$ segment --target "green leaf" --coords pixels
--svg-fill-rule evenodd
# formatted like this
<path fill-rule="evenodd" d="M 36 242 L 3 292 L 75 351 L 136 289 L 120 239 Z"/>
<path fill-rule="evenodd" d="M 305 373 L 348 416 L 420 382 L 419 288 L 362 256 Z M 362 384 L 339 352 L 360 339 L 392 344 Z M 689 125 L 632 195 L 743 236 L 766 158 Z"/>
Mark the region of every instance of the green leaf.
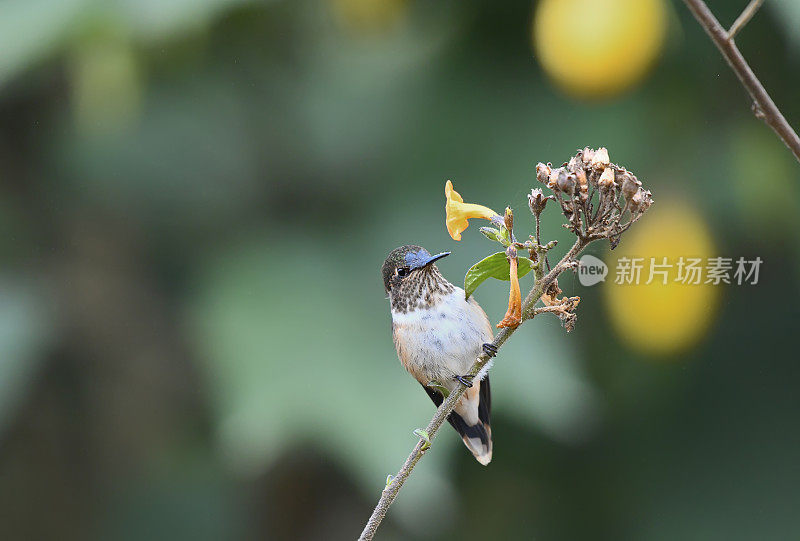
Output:
<path fill-rule="evenodd" d="M 469 269 L 465 277 L 465 291 L 467 299 L 483 281 L 489 278 L 493 278 L 506 281 L 510 281 L 510 265 L 506 257 L 505 252 L 497 252 L 478 262 Z M 523 257 L 518 257 L 518 277 L 523 277 L 535 266 L 534 262 L 527 258 Z"/>
<path fill-rule="evenodd" d="M 429 434 L 426 430 L 420 429 L 415 429 L 413 432 L 414 434 L 424 441 L 422 448 L 421 446 L 421 451 L 424 451 L 431 447 L 431 442 Z"/>
<path fill-rule="evenodd" d="M 480 231 L 484 236 L 490 240 L 497 241 L 499 242 L 500 238 L 500 232 L 498 229 L 489 227 L 480 227 Z"/>
<path fill-rule="evenodd" d="M 436 380 L 432 380 L 428 383 L 428 387 L 438 390 L 442 394 L 445 399 L 449 396 L 449 389 L 442 384 Z"/>

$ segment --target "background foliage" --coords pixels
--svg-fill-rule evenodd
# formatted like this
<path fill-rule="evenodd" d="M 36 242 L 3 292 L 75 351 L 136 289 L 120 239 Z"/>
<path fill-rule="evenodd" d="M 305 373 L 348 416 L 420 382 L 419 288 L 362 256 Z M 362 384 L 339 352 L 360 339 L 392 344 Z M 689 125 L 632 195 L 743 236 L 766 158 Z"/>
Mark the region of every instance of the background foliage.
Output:
<path fill-rule="evenodd" d="M 653 244 L 625 237 L 620 248 L 677 252 L 687 244 L 716 255 L 764 258 L 760 284 L 647 297 L 648 309 L 631 319 L 623 294 L 641 303 L 636 289 L 617 295 L 608 284 L 583 289 L 570 275 L 560 282 L 567 294 L 583 296 L 578 327 L 567 337 L 552 317 L 529 324 L 505 346 L 493 372 L 495 457 L 489 469 L 477 466 L 451 431 L 444 431 L 401 495 L 380 535 L 384 539 L 785 539 L 799 536 L 795 510 L 800 481 L 796 347 L 792 335 L 798 313 L 798 192 L 800 169 L 770 130 L 752 117 L 743 90 L 682 5 L 654 2 L 665 30 L 651 67 L 613 91 L 566 92 L 544 72 L 531 38 L 539 2 L 308 0 L 251 2 L 228 0 L 10 0 L 0 3 L 0 335 L 0 531 L 2 539 L 350 539 L 359 532 L 387 475 L 399 466 L 433 407 L 395 359 L 379 268 L 388 250 L 407 242 L 454 253 L 439 266 L 457 284 L 472 263 L 490 254 L 475 226 L 456 245 L 444 229 L 442 185 L 451 178 L 466 199 L 498 208 L 515 207 L 521 225 L 536 161 L 562 161 L 584 146 L 608 146 L 613 159 L 644 178 L 658 201 L 642 222 Z M 800 126 L 798 3 L 771 0 L 736 40 L 791 123 Z M 507 284 L 490 280 L 475 294 L 495 322 L 505 313 Z M 730 23 L 746 2 L 711 2 L 721 21 Z M 611 23 L 602 35 L 622 35 L 648 26 Z M 607 65 L 610 79 L 630 48 L 615 47 Z M 553 212 L 544 236 L 566 239 Z M 674 230 L 674 217 L 688 215 L 689 230 Z M 604 246 L 592 252 L 609 261 Z"/>

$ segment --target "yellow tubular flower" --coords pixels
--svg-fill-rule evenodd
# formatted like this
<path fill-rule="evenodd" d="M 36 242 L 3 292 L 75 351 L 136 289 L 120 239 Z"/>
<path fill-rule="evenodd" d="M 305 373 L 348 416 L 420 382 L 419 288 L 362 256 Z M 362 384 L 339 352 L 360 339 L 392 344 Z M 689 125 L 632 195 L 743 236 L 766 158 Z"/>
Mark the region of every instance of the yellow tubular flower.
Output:
<path fill-rule="evenodd" d="M 509 303 L 507 312 L 503 320 L 497 324 L 497 328 L 510 327 L 517 327 L 521 322 L 521 293 L 517 271 L 518 267 L 518 261 L 516 257 L 510 258 L 510 280 L 511 284 L 510 288 Z"/>
<path fill-rule="evenodd" d="M 468 220 L 472 218 L 478 218 L 490 220 L 498 214 L 491 209 L 481 205 L 464 203 L 460 194 L 453 189 L 452 182 L 448 180 L 445 187 L 446 205 L 446 225 L 449 233 L 454 240 L 461 241 L 461 234 L 469 225 Z"/>

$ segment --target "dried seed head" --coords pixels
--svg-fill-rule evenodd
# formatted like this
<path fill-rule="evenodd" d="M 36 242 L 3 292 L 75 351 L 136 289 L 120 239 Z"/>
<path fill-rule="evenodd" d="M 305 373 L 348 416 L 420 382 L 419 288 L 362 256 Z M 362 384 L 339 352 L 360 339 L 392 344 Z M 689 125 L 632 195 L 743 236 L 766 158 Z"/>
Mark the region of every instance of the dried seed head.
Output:
<path fill-rule="evenodd" d="M 569 313 L 561 317 L 562 324 L 566 332 L 570 332 L 574 330 L 576 324 L 577 318 L 577 314 L 573 313 Z"/>
<path fill-rule="evenodd" d="M 530 210 L 534 215 L 538 217 L 543 211 L 548 200 L 552 199 L 552 196 L 545 197 L 541 189 L 533 189 L 528 196 L 528 201 Z"/>
<path fill-rule="evenodd" d="M 645 192 L 642 188 L 638 188 L 636 192 L 631 198 L 630 202 L 629 207 L 632 213 L 638 213 L 640 210 L 645 199 Z"/>
<path fill-rule="evenodd" d="M 644 212 L 649 209 L 653 202 L 651 190 L 646 190 L 643 194 L 643 198 L 641 206 L 640 212 Z"/>
<path fill-rule="evenodd" d="M 580 159 L 580 155 L 576 155 L 571 158 L 567 165 L 568 171 L 575 172 L 583 167 L 582 160 Z"/>
<path fill-rule="evenodd" d="M 552 190 L 557 190 L 557 183 L 559 176 L 559 172 L 563 172 L 563 169 L 559 168 L 557 169 L 551 169 L 550 172 L 547 183 L 547 187 Z"/>
<path fill-rule="evenodd" d="M 595 152 L 594 150 L 588 147 L 585 147 L 581 153 L 582 157 L 582 160 L 585 165 L 589 165 L 591 163 L 594 156 Z"/>
<path fill-rule="evenodd" d="M 625 171 L 622 175 L 621 186 L 622 192 L 626 199 L 630 199 L 636 192 L 641 186 L 641 182 L 634 176 L 630 172 Z"/>
<path fill-rule="evenodd" d="M 606 190 L 610 188 L 614 185 L 614 180 L 615 176 L 613 171 L 610 167 L 606 167 L 603 172 L 598 181 L 598 185 L 601 189 Z"/>
<path fill-rule="evenodd" d="M 610 162 L 608 150 L 602 147 L 596 150 L 586 147 L 580 150 L 560 167 L 554 169 L 550 163 L 537 165 L 537 179 L 546 184 L 556 194 L 548 197 L 558 200 L 562 211 L 569 223 L 563 225 L 580 237 L 586 236 L 593 239 L 604 237 L 609 239 L 612 249 L 619 241 L 621 236 L 642 214 L 653 202 L 651 193 L 643 189 L 640 181 L 623 167 Z M 540 191 L 534 190 L 529 196 L 529 206 L 537 218 L 543 210 L 546 199 Z M 589 190 L 590 185 L 597 190 Z"/>
<path fill-rule="evenodd" d="M 551 173 L 551 169 L 550 165 L 539 162 L 536 167 L 537 180 L 543 184 L 547 182 L 549 178 Z"/>
<path fill-rule="evenodd" d="M 594 170 L 600 171 L 607 167 L 610 163 L 609 155 L 607 150 L 605 147 L 601 147 L 595 152 L 591 161 L 591 165 Z"/>
<path fill-rule="evenodd" d="M 558 189 L 568 195 L 572 195 L 574 193 L 575 185 L 575 176 L 567 173 L 564 169 L 560 169 L 557 180 L 557 185 Z"/>
<path fill-rule="evenodd" d="M 588 183 L 586 174 L 583 167 L 576 172 L 576 176 L 580 190 L 581 194 L 586 194 L 588 191 Z"/>

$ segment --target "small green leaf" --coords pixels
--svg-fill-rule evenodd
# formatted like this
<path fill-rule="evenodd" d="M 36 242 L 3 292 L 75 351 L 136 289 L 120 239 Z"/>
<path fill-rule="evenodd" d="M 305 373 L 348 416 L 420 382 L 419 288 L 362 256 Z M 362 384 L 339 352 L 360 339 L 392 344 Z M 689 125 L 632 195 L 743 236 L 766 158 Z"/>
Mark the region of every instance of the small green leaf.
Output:
<path fill-rule="evenodd" d="M 501 233 L 499 229 L 488 227 L 480 227 L 480 231 L 484 236 L 490 240 L 498 242 L 502 242 L 501 239 Z"/>
<path fill-rule="evenodd" d="M 420 439 L 424 441 L 420 451 L 424 451 L 431 446 L 431 442 L 430 437 L 427 431 L 423 429 L 415 429 L 413 433 L 420 438 Z"/>
<path fill-rule="evenodd" d="M 449 396 L 450 391 L 443 384 L 436 380 L 432 380 L 428 383 L 428 387 L 438 390 L 442 394 L 445 399 Z"/>
<path fill-rule="evenodd" d="M 506 256 L 505 252 L 497 252 L 478 262 L 469 269 L 465 277 L 465 291 L 467 299 L 483 281 L 489 278 L 495 278 L 499 280 L 510 281 L 510 266 Z M 534 264 L 530 259 L 523 257 L 518 257 L 518 277 L 523 277 L 533 268 Z"/>
<path fill-rule="evenodd" d="M 501 237 L 500 242 L 506 246 L 509 246 L 511 242 L 511 235 L 509 231 L 506 227 L 502 226 L 504 227 L 500 227 L 500 231 Z"/>

